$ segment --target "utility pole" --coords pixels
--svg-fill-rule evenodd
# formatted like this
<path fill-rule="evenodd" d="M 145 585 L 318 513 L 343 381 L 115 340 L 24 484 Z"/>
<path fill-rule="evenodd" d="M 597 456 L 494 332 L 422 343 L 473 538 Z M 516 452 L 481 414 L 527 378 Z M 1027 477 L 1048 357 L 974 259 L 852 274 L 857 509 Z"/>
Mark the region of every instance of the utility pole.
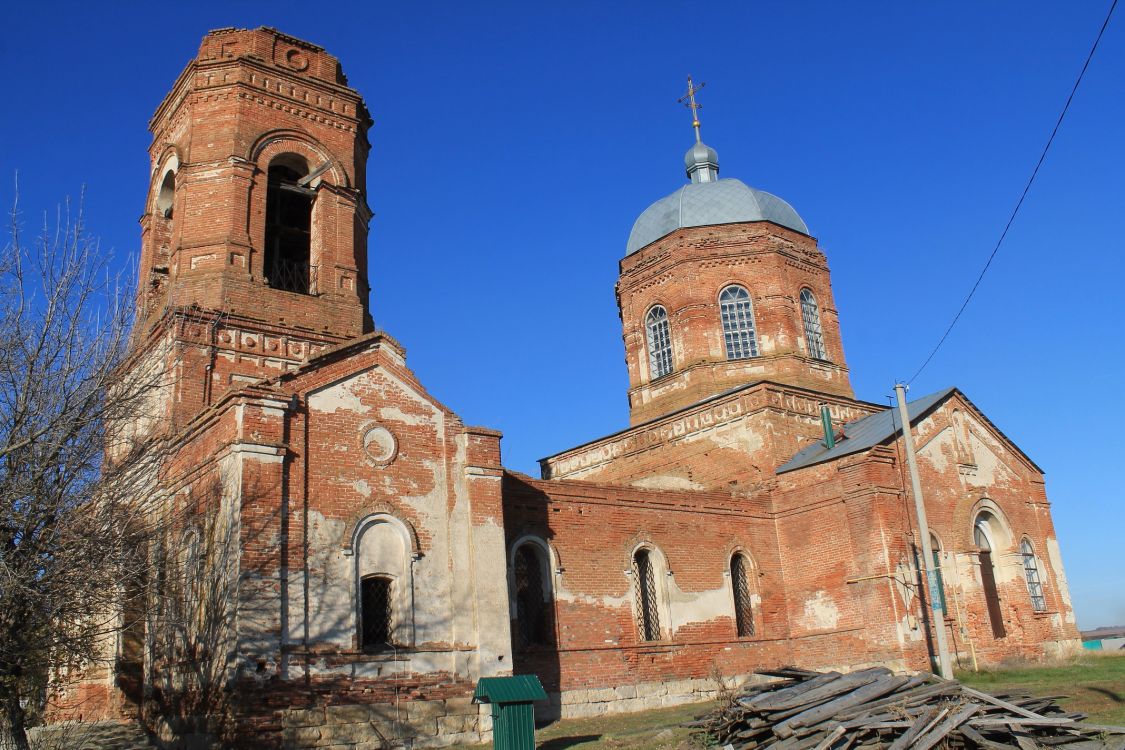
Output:
<path fill-rule="evenodd" d="M 925 572 L 931 606 L 941 677 L 952 680 L 953 676 L 945 629 L 945 619 L 938 577 L 935 569 L 929 531 L 917 466 L 910 422 L 905 395 L 905 386 L 899 382 L 895 387 L 905 450 L 911 481 L 923 556 L 922 566 Z"/>

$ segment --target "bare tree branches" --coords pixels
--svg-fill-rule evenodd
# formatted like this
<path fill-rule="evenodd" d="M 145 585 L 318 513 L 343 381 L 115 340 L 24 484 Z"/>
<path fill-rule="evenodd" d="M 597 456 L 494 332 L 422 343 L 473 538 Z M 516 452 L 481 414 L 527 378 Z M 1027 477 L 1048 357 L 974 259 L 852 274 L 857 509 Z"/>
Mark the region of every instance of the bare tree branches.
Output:
<path fill-rule="evenodd" d="M 147 550 L 153 530 L 154 477 L 159 463 L 163 398 L 168 382 L 163 353 L 153 351 L 145 361 L 122 366 L 129 351 L 131 310 L 128 280 L 113 272 L 95 240 L 87 236 L 80 207 L 62 206 L 29 245 L 23 241 L 18 210 L 11 212 L 10 239 L 0 254 L 0 700 L 2 719 L 14 747 L 25 748 L 26 705 L 40 700 L 49 672 L 61 665 L 84 666 L 113 656 L 112 638 L 121 625 L 123 599 L 144 591 L 122 583 L 143 578 L 148 567 Z"/>

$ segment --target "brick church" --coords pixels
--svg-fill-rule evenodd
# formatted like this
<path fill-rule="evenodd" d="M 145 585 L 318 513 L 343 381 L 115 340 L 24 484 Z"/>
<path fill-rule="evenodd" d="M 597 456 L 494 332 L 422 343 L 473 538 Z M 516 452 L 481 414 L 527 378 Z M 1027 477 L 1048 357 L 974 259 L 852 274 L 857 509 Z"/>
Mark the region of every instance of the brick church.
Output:
<path fill-rule="evenodd" d="M 1041 469 L 954 386 L 909 404 L 945 614 L 935 623 L 919 573 L 921 555 L 897 415 L 852 393 L 827 259 L 799 214 L 785 200 L 721 174 L 717 152 L 697 140 L 685 154 L 686 182 L 639 214 L 627 239 L 616 288 L 629 378 L 629 426 L 541 460 L 541 479 L 504 469 L 499 431 L 465 424 L 417 380 L 398 341 L 376 327 L 369 312 L 367 156 L 370 115 L 333 55 L 307 42 L 261 27 L 211 31 L 152 117 L 151 182 L 144 214 L 133 366 L 168 368 L 158 419 L 135 427 L 172 445 L 149 479 L 169 518 L 162 560 L 179 561 L 189 580 L 168 606 L 187 612 L 172 643 L 155 615 L 129 617 L 115 645 L 115 667 L 65 691 L 62 701 L 85 715 L 206 711 L 208 690 L 221 684 L 234 729 L 260 746 L 312 747 L 361 742 L 432 747 L 487 738 L 490 718 L 469 700 L 478 677 L 536 673 L 551 696 L 543 715 L 573 717 L 697 701 L 765 666 L 932 668 L 934 628 L 943 628 L 961 667 L 1068 653 L 1079 639 Z"/>

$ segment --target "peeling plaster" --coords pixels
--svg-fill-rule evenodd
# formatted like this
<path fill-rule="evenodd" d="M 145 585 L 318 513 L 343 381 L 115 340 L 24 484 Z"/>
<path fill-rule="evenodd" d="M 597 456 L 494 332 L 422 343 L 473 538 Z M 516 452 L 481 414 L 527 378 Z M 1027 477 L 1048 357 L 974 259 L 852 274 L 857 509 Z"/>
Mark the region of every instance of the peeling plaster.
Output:
<path fill-rule="evenodd" d="M 424 416 L 408 414 L 397 407 L 389 406 L 384 406 L 379 409 L 379 415 L 382 420 L 393 421 L 414 426 L 419 426 L 427 424 L 430 420 Z"/>
<path fill-rule="evenodd" d="M 1056 538 L 1048 537 L 1046 542 L 1049 563 L 1053 574 L 1055 586 L 1063 605 L 1063 616 L 1065 621 L 1070 624 L 1076 624 L 1076 619 L 1069 592 L 1069 585 L 1063 567 L 1060 547 Z"/>
<path fill-rule="evenodd" d="M 672 476 L 666 475 L 656 475 L 643 478 L 632 482 L 632 486 L 645 489 L 674 490 L 704 490 L 704 486 L 685 477 Z"/>
<path fill-rule="evenodd" d="M 370 413 L 371 408 L 363 403 L 359 395 L 354 391 L 355 385 L 366 384 L 367 378 L 362 376 L 357 376 L 315 392 L 308 397 L 308 402 L 311 412 L 334 413 L 341 410 L 364 414 Z"/>
<path fill-rule="evenodd" d="M 826 590 L 819 590 L 813 597 L 806 600 L 804 604 L 804 614 L 800 622 L 806 629 L 811 630 L 833 629 L 837 627 L 840 616 L 838 606 Z"/>

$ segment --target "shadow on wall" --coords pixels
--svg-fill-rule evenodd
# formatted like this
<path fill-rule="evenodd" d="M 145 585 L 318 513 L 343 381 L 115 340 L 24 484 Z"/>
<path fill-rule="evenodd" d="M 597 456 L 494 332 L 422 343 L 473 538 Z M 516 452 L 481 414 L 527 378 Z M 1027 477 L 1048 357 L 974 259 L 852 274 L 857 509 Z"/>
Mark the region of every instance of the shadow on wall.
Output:
<path fill-rule="evenodd" d="M 550 526 L 549 497 L 514 475 L 505 474 L 503 481 L 504 514 L 507 554 L 507 572 L 511 621 L 511 638 L 513 658 L 513 674 L 535 674 L 553 701 L 535 705 L 536 718 L 541 721 L 555 721 L 561 716 L 561 706 L 557 703 L 561 688 L 559 649 L 560 638 L 556 596 L 556 583 L 561 564 L 550 543 L 554 536 Z M 571 744 L 548 744 L 540 747 L 566 748 Z M 551 742 L 565 742 L 560 738 Z"/>
<path fill-rule="evenodd" d="M 144 622 L 149 650 L 147 686 L 139 697 L 145 726 L 161 740 L 183 741 L 189 737 L 232 739 L 237 730 L 234 683 L 272 678 L 278 665 L 265 661 L 277 646 L 235 629 L 275 632 L 278 616 L 285 617 L 290 592 L 278 584 L 278 563 L 289 556 L 284 540 L 289 537 L 282 487 L 273 482 L 250 481 L 236 494 L 214 474 L 180 495 L 173 519 L 152 550 L 153 566 L 150 603 Z M 259 652 L 264 657 L 252 664 L 239 656 L 244 652 Z"/>

